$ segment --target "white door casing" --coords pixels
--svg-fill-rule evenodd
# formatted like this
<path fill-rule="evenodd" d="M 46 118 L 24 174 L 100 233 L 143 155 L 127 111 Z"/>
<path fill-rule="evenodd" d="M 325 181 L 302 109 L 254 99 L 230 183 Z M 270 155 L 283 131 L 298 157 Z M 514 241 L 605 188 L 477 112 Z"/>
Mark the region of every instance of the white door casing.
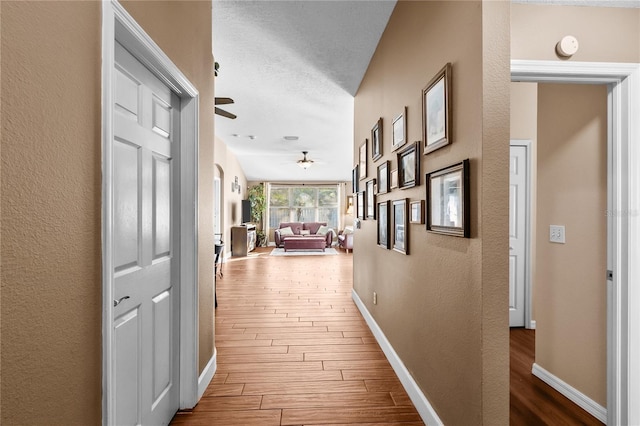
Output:
<path fill-rule="evenodd" d="M 621 63 L 576 62 L 511 60 L 511 81 L 608 84 L 608 178 L 607 226 L 608 232 L 607 268 L 612 274 L 602 278 L 607 290 L 607 425 L 633 425 L 640 424 L 640 367 L 640 261 L 640 170 L 640 123 L 637 119 L 640 115 L 640 64 Z"/>
<path fill-rule="evenodd" d="M 115 49 L 114 93 L 113 188 L 114 194 L 113 227 L 114 343 L 114 382 L 116 399 L 115 414 L 116 424 L 168 424 L 178 408 L 179 388 L 178 384 L 179 318 L 179 249 L 174 195 L 176 155 L 179 147 L 179 101 L 176 95 L 117 42 Z"/>
<path fill-rule="evenodd" d="M 526 266 L 528 261 L 526 251 L 528 247 L 526 220 L 529 212 L 527 200 L 528 184 L 527 180 L 528 172 L 527 145 L 516 145 L 513 140 L 510 149 L 510 156 L 509 225 L 509 327 L 524 327 L 526 323 L 526 309 L 525 304 L 529 302 L 526 292 Z"/>
<path fill-rule="evenodd" d="M 174 354 L 178 364 L 179 408 L 192 408 L 197 402 L 198 383 L 197 268 L 197 233 L 198 113 L 199 97 L 196 89 L 116 0 L 102 2 L 102 187 L 102 235 L 103 325 L 102 371 L 103 383 L 103 425 L 117 425 L 116 410 L 118 393 L 116 389 L 117 350 L 129 348 L 115 345 L 114 317 L 119 317 L 118 325 L 122 326 L 140 313 L 131 308 L 125 314 L 127 298 L 117 308 L 113 306 L 117 289 L 116 264 L 120 264 L 119 274 L 127 269 L 124 259 L 131 253 L 116 255 L 117 243 L 115 221 L 116 192 L 114 174 L 117 156 L 123 157 L 114 147 L 116 84 L 117 75 L 115 65 L 115 41 L 121 44 L 157 78 L 175 94 L 174 98 L 180 111 L 179 122 L 173 124 L 179 132 L 180 145 L 174 156 L 173 178 L 176 183 L 173 203 L 177 206 L 173 223 L 178 237 L 173 243 L 173 249 L 180 252 L 179 266 L 172 269 L 175 284 L 173 290 L 180 309 L 172 315 L 179 317 L 179 354 Z M 165 309 L 170 298 L 166 292 L 161 291 L 151 299 L 155 304 L 158 318 L 162 317 L 159 311 Z M 158 182 L 167 178 L 162 156 L 152 157 Z M 152 394 L 161 395 L 167 388 L 161 378 L 153 383 Z M 162 253 L 161 241 L 157 238 L 151 246 L 157 253 Z M 158 347 L 167 345 L 167 341 L 157 337 Z M 161 263 L 162 254 L 150 263 Z M 163 205 L 160 194 L 156 194 L 158 203 Z M 124 144 L 119 147 L 126 151 L 130 145 Z M 140 254 L 139 259 L 150 257 Z M 151 166 L 151 178 L 155 171 Z M 156 131 L 167 125 L 163 124 Z"/>

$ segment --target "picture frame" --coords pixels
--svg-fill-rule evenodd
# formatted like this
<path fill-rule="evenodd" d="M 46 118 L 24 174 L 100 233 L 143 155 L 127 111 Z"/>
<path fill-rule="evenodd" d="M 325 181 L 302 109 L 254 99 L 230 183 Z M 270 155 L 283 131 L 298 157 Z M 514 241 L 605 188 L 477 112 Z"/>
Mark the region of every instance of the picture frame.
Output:
<path fill-rule="evenodd" d="M 390 238 L 389 205 L 389 201 L 385 201 L 377 204 L 377 213 L 378 217 L 377 228 L 377 245 L 388 250 L 391 248 L 390 243 Z"/>
<path fill-rule="evenodd" d="M 401 189 L 411 188 L 419 185 L 419 177 L 420 169 L 419 162 L 420 158 L 419 153 L 419 142 L 415 142 L 397 154 L 398 168 L 398 187 Z"/>
<path fill-rule="evenodd" d="M 392 123 L 392 151 L 395 151 L 404 145 L 407 141 L 407 107 L 405 106 L 401 114 L 394 119 Z"/>
<path fill-rule="evenodd" d="M 451 91 L 452 69 L 451 63 L 447 63 L 431 80 L 422 91 L 422 120 L 424 148 L 424 153 L 427 154 L 451 143 L 452 139 L 451 134 L 452 111 L 451 98 Z"/>
<path fill-rule="evenodd" d="M 362 180 L 366 179 L 367 175 L 367 149 L 368 141 L 369 140 L 365 139 L 364 143 L 361 144 L 359 148 L 359 158 L 358 169 L 359 179 L 357 180 Z"/>
<path fill-rule="evenodd" d="M 366 219 L 365 218 L 365 191 L 361 191 L 357 193 L 357 206 L 356 204 L 357 211 L 357 217 L 362 220 Z"/>
<path fill-rule="evenodd" d="M 355 194 L 358 192 L 359 175 L 358 171 L 359 167 L 359 165 L 355 165 L 355 166 L 352 171 L 352 193 Z"/>
<path fill-rule="evenodd" d="M 389 161 L 385 161 L 377 167 L 377 194 L 383 194 L 389 192 Z"/>
<path fill-rule="evenodd" d="M 426 226 L 428 231 L 436 233 L 466 238 L 470 238 L 470 205 L 469 182 L 469 160 L 467 159 L 461 162 L 427 174 L 426 179 L 426 197 L 427 203 Z"/>
<path fill-rule="evenodd" d="M 398 188 L 398 170 L 397 168 L 390 171 L 389 187 L 391 189 L 389 190 Z"/>
<path fill-rule="evenodd" d="M 376 207 L 375 202 L 376 198 L 375 193 L 375 189 L 374 187 L 376 183 L 376 179 L 372 179 L 366 182 L 366 219 L 376 219 Z"/>
<path fill-rule="evenodd" d="M 354 196 L 352 195 L 347 195 L 346 200 L 346 211 L 345 209 L 346 214 L 350 215 L 353 213 L 354 203 Z"/>
<path fill-rule="evenodd" d="M 408 245 L 409 230 L 408 223 L 408 199 L 394 200 L 392 205 L 393 221 L 393 242 L 392 246 L 393 250 L 407 255 L 409 254 Z"/>
<path fill-rule="evenodd" d="M 371 148 L 372 154 L 372 160 L 375 161 L 382 157 L 383 147 L 383 139 L 382 141 L 383 136 L 382 129 L 383 119 L 379 117 L 379 119 L 372 129 L 371 131 L 372 149 Z"/>
<path fill-rule="evenodd" d="M 424 224 L 425 216 L 425 207 L 424 209 L 425 204 L 424 200 L 414 201 L 410 202 L 409 207 L 409 222 L 412 224 Z"/>

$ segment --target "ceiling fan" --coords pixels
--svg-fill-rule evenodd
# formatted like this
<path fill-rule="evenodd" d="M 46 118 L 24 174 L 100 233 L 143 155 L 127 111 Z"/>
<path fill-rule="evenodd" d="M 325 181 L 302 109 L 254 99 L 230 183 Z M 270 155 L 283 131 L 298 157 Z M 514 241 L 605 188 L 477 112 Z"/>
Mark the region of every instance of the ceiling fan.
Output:
<path fill-rule="evenodd" d="M 214 104 L 217 105 L 222 105 L 233 104 L 234 102 L 235 101 L 231 98 L 225 97 L 215 97 L 215 101 Z M 215 114 L 217 114 L 227 118 L 234 119 L 237 117 L 236 115 L 217 107 L 213 107 L 216 109 L 214 110 Z"/>
<path fill-rule="evenodd" d="M 308 151 L 302 151 L 303 155 L 303 159 L 297 161 L 297 163 L 301 168 L 306 169 L 307 169 L 313 165 L 314 161 L 307 158 Z"/>

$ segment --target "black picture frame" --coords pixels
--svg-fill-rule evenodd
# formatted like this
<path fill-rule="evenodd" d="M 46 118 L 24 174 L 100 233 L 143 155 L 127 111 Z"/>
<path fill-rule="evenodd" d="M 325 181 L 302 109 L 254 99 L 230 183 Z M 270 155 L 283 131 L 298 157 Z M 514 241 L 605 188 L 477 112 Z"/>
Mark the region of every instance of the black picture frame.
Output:
<path fill-rule="evenodd" d="M 390 178 L 389 161 L 385 161 L 377 167 L 377 194 L 383 194 L 389 192 Z"/>
<path fill-rule="evenodd" d="M 419 200 L 417 201 L 411 201 L 409 205 L 409 223 L 414 224 L 425 224 L 425 200 Z"/>
<path fill-rule="evenodd" d="M 377 203 L 377 213 L 378 217 L 377 228 L 377 245 L 388 250 L 391 248 L 390 242 L 391 242 L 390 238 L 389 205 L 389 201 L 386 201 Z"/>
<path fill-rule="evenodd" d="M 411 188 L 419 185 L 420 162 L 419 147 L 420 146 L 418 142 L 414 142 L 397 154 L 398 168 L 398 187 L 401 189 Z"/>
<path fill-rule="evenodd" d="M 452 68 L 451 63 L 447 63 L 431 80 L 422 91 L 422 121 L 424 148 L 424 153 L 427 154 L 445 146 L 452 142 L 451 132 L 452 114 L 451 96 L 452 76 Z"/>
<path fill-rule="evenodd" d="M 408 207 L 408 199 L 404 199 L 394 200 L 392 204 L 393 222 L 393 242 L 392 246 L 393 250 L 401 253 L 407 255 L 409 254 L 409 237 L 408 214 L 409 214 Z"/>
<path fill-rule="evenodd" d="M 358 168 L 359 170 L 359 165 L 355 165 L 355 166 L 352 171 L 352 193 L 354 194 L 358 192 L 359 176 Z"/>
<path fill-rule="evenodd" d="M 366 219 L 376 219 L 376 203 L 375 205 L 376 200 L 375 189 L 376 179 L 372 179 L 366 182 Z"/>
<path fill-rule="evenodd" d="M 470 210 L 469 171 L 470 163 L 468 159 L 461 162 L 433 172 L 426 174 L 426 200 L 427 204 L 426 227 L 430 232 L 466 238 L 470 238 Z"/>
<path fill-rule="evenodd" d="M 407 143 L 407 109 L 406 105 L 403 109 L 402 113 L 395 118 L 392 123 L 392 151 L 396 151 Z"/>
<path fill-rule="evenodd" d="M 382 134 L 383 130 L 382 129 L 383 120 L 384 119 L 380 118 L 373 127 L 371 131 L 372 149 L 372 160 L 375 161 L 382 157 L 383 149 L 383 138 Z"/>
<path fill-rule="evenodd" d="M 362 220 L 366 219 L 365 218 L 365 191 L 359 191 L 357 194 L 357 217 Z"/>

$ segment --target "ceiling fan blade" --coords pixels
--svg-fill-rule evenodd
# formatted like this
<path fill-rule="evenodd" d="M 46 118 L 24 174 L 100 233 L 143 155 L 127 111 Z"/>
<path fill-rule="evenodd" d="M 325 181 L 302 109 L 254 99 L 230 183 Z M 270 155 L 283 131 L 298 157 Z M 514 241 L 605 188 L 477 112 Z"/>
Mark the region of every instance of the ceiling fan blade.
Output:
<path fill-rule="evenodd" d="M 237 117 L 236 115 L 226 111 L 219 108 L 215 107 L 215 114 L 217 114 L 227 118 L 234 119 Z"/>
<path fill-rule="evenodd" d="M 232 98 L 224 97 L 216 97 L 214 98 L 215 102 L 214 101 L 215 105 L 219 105 L 232 104 L 234 103 L 234 100 Z"/>

